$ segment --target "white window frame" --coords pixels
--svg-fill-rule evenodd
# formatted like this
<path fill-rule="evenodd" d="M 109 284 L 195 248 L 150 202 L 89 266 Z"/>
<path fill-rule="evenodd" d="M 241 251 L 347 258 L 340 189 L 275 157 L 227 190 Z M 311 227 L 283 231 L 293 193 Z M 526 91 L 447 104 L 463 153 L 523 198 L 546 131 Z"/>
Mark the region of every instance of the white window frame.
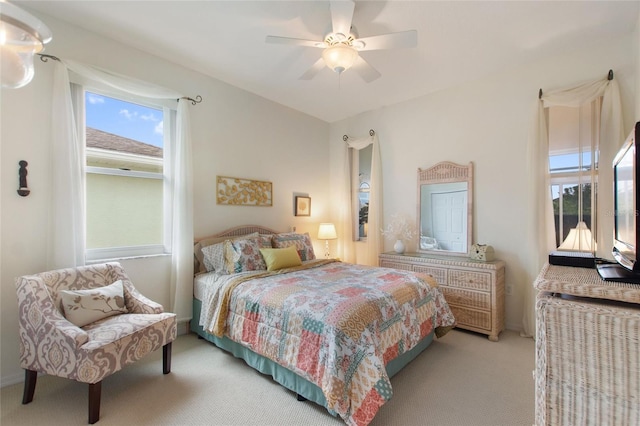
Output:
<path fill-rule="evenodd" d="M 569 172 L 554 172 L 552 168 L 549 171 L 549 188 L 550 194 L 553 200 L 553 195 L 552 190 L 553 186 L 559 186 L 559 220 L 557 232 L 559 236 L 559 246 L 563 242 L 562 238 L 564 234 L 563 219 L 563 199 L 564 187 L 592 184 L 591 193 L 591 216 L 590 221 L 587 225 L 594 235 L 597 226 L 596 219 L 593 214 L 596 208 L 596 201 L 593 197 L 597 196 L 596 191 L 593 185 L 597 187 L 598 181 L 598 168 L 597 153 L 591 153 L 591 159 L 593 170 L 594 182 L 581 182 L 581 177 L 591 173 L 591 169 L 583 170 L 583 166 L 580 152 L 576 149 L 575 151 L 557 151 L 549 154 L 549 159 L 555 155 L 574 154 L 578 156 L 579 160 L 577 170 Z M 580 205 L 579 209 L 583 209 Z"/>
<path fill-rule="evenodd" d="M 175 142 L 175 122 L 177 111 L 176 106 L 160 100 L 143 98 L 116 90 L 93 82 L 77 81 L 81 88 L 81 96 L 82 108 L 76 108 L 77 125 L 86 150 L 86 114 L 84 104 L 86 97 L 86 91 L 109 97 L 145 106 L 163 111 L 163 129 L 164 137 L 163 146 L 162 173 L 148 172 L 107 168 L 91 166 L 86 166 L 86 154 L 84 164 L 84 176 L 90 173 L 138 178 L 163 180 L 163 243 L 159 244 L 132 246 L 119 246 L 103 248 L 86 249 L 86 260 L 92 262 L 105 260 L 160 255 L 170 255 L 172 247 L 171 241 L 172 205 L 170 156 Z M 107 157 L 111 156 L 128 157 L 133 160 L 136 155 L 107 152 L 99 153 Z"/>

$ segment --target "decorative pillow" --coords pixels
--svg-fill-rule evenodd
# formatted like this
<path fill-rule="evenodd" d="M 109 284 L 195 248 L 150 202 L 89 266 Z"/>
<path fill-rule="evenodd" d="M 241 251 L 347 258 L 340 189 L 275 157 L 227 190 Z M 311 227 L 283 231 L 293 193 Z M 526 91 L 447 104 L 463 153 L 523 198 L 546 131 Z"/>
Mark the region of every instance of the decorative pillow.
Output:
<path fill-rule="evenodd" d="M 273 234 L 260 234 L 259 236 L 258 243 L 260 248 L 272 248 L 272 240 Z"/>
<path fill-rule="evenodd" d="M 226 273 L 225 258 L 225 242 L 221 242 L 207 246 L 202 248 L 203 260 L 203 264 L 207 272 L 215 271 L 221 273 Z"/>
<path fill-rule="evenodd" d="M 266 265 L 260 253 L 259 238 L 246 239 L 225 242 L 225 250 L 226 270 L 230 273 L 237 273 L 246 271 L 267 270 Z"/>
<path fill-rule="evenodd" d="M 310 237 L 308 233 L 301 234 L 295 233 L 281 233 L 273 236 L 272 241 L 273 248 L 284 248 L 293 245 L 295 246 L 299 256 L 302 261 L 312 260 L 316 258 L 314 252 Z"/>
<path fill-rule="evenodd" d="M 223 243 L 227 240 L 233 240 L 251 238 L 257 237 L 260 235 L 256 232 L 250 234 L 233 237 L 214 237 L 203 239 L 194 245 L 194 254 L 196 261 L 195 266 L 198 266 L 194 273 L 210 272 L 216 270 L 207 268 L 204 258 L 205 257 L 204 248 L 216 244 Z M 208 262 L 210 266 L 218 264 L 210 258 Z"/>
<path fill-rule="evenodd" d="M 294 245 L 291 245 L 285 248 L 261 248 L 260 251 L 266 263 L 268 271 L 273 271 L 289 267 L 297 266 L 303 264 Z"/>
<path fill-rule="evenodd" d="M 79 327 L 89 324 L 101 319 L 127 312 L 124 299 L 123 282 L 119 280 L 107 286 L 83 290 L 60 290 L 63 310 L 66 319 Z"/>

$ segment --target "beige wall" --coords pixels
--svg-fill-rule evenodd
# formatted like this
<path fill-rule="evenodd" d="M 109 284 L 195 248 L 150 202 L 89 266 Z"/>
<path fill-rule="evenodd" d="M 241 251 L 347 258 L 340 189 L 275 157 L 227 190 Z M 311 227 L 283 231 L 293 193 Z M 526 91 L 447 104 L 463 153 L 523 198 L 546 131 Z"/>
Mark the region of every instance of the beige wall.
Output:
<path fill-rule="evenodd" d="M 179 91 L 191 97 L 202 95 L 203 103 L 190 107 L 194 158 L 193 162 L 195 202 L 195 236 L 204 236 L 238 224 L 257 223 L 284 231 L 294 226 L 301 232 L 308 231 L 315 240 L 318 224 L 328 220 L 329 149 L 328 144 L 329 124 L 187 69 L 42 15 L 37 15 L 52 29 L 54 36 L 45 53 L 88 63 Z M 24 88 L 13 90 L 2 89 L 0 104 L 0 236 L 0 324 L 1 385 L 7 385 L 24 379 L 18 364 L 17 309 L 14 277 L 46 270 L 46 237 L 49 224 L 50 187 L 49 142 L 52 65 L 36 61 L 35 79 Z M 273 182 L 273 207 L 247 207 L 217 206 L 215 199 L 215 175 L 235 176 Z M 146 295 L 170 309 L 169 275 L 170 267 L 168 255 L 121 261 L 134 283 Z M 296 218 L 293 213 L 294 195 L 309 195 L 312 199 L 312 216 Z M 28 160 L 28 179 L 31 195 L 24 198 L 17 195 L 19 160 Z M 322 253 L 322 244 L 314 240 L 317 252 Z"/>
<path fill-rule="evenodd" d="M 503 72 L 423 97 L 361 114 L 353 118 L 332 124 L 330 138 L 332 165 L 332 179 L 339 173 L 343 134 L 361 137 L 371 128 L 375 129 L 379 137 L 382 161 L 384 218 L 399 212 L 416 218 L 417 168 L 425 168 L 446 160 L 464 164 L 474 162 L 474 217 L 473 226 L 474 242 L 493 245 L 497 257 L 506 261 L 506 283 L 511 292 L 506 301 L 506 323 L 508 329 L 521 329 L 524 287 L 532 284 L 526 272 L 534 243 L 526 241 L 523 223 L 528 216 L 526 143 L 528 132 L 539 88 L 552 89 L 606 76 L 609 69 L 613 69 L 621 89 L 626 133 L 632 124 L 635 99 L 636 57 L 633 36 L 603 41 L 598 45 L 583 46 L 564 55 L 517 67 L 505 68 Z M 391 251 L 393 242 L 385 241 L 385 251 Z M 409 250 L 417 249 L 414 242 Z"/>

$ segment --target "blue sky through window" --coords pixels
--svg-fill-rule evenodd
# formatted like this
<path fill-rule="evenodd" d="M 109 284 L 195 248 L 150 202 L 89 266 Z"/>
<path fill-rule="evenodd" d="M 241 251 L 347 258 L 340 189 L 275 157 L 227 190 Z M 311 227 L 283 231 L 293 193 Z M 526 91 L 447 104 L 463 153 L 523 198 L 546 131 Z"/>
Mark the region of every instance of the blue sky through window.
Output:
<path fill-rule="evenodd" d="M 580 170 L 579 159 L 579 153 L 569 153 L 571 154 L 551 155 L 549 157 L 550 173 L 565 172 L 576 172 Z M 583 163 L 582 166 L 583 171 L 588 170 L 591 166 L 591 152 L 582 152 Z"/>
<path fill-rule="evenodd" d="M 163 148 L 163 113 L 162 109 L 156 109 L 94 93 L 87 91 L 85 96 L 86 126 Z"/>

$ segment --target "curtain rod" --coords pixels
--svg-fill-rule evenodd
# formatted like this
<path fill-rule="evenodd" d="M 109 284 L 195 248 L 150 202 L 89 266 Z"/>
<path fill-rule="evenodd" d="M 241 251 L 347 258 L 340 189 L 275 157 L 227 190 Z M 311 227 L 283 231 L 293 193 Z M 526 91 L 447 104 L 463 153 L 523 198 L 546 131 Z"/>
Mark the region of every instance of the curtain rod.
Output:
<path fill-rule="evenodd" d="M 343 134 L 343 142 L 344 140 L 346 143 L 349 138 L 349 136 L 345 134 L 344 136 Z M 369 134 L 370 136 L 374 136 L 375 135 L 375 131 L 372 129 L 370 129 Z"/>
<path fill-rule="evenodd" d="M 180 98 L 176 99 L 177 102 L 181 99 L 183 99 L 189 101 L 194 105 L 201 103 L 203 99 L 202 96 L 198 95 L 194 98 L 196 99 L 190 97 L 184 96 Z M 37 54 L 40 56 L 40 60 L 43 62 L 48 62 L 49 59 L 55 60 L 61 62 L 61 60 L 57 57 L 52 55 L 44 54 Z"/>
<path fill-rule="evenodd" d="M 195 99 L 188 97 L 185 96 L 178 99 L 177 100 L 183 99 L 186 100 L 191 101 L 192 105 L 196 105 L 198 103 L 202 102 L 203 98 L 201 97 L 203 96 L 197 95 Z"/>
<path fill-rule="evenodd" d="M 61 62 L 61 60 L 57 57 L 52 55 L 44 54 L 37 54 L 40 56 L 40 60 L 43 62 L 48 62 L 49 59 L 55 60 Z"/>
<path fill-rule="evenodd" d="M 614 74 L 612 70 L 610 69 L 608 72 L 607 78 L 609 81 L 613 80 L 614 76 Z M 540 87 L 538 95 L 539 99 L 541 99 L 543 95 L 543 92 L 541 88 Z"/>

